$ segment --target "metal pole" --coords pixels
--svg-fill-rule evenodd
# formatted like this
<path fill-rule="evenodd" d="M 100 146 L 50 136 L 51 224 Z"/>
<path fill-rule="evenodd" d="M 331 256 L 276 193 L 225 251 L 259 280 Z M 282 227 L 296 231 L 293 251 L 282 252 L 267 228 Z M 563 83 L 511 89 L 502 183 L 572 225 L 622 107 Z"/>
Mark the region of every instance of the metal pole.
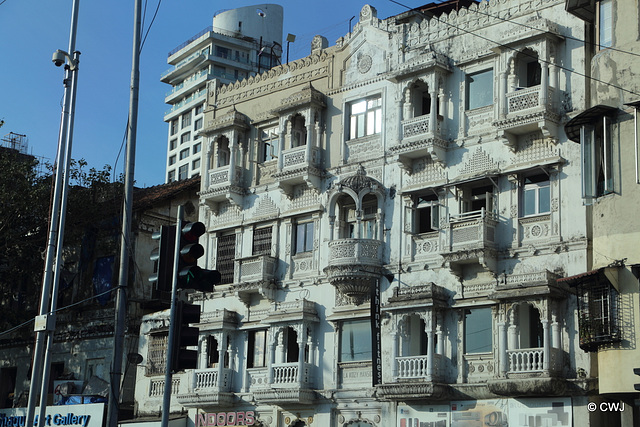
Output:
<path fill-rule="evenodd" d="M 61 245 L 62 237 L 64 230 L 58 228 L 62 190 L 64 183 L 62 178 L 68 174 L 66 157 L 68 140 L 67 136 L 68 128 L 73 122 L 69 120 L 70 106 L 75 96 L 75 91 L 71 82 L 73 74 L 77 73 L 77 63 L 70 66 L 65 66 L 65 76 L 63 83 L 65 88 L 62 114 L 58 141 L 56 174 L 53 200 L 52 205 L 44 273 L 39 313 L 40 320 L 44 320 L 45 325 L 36 326 L 37 330 L 27 411 L 26 426 L 34 426 L 34 416 L 37 393 L 42 384 L 43 370 L 43 355 L 46 349 L 46 337 L 48 329 L 53 331 L 54 325 L 50 322 L 49 305 L 51 293 L 54 253 L 55 248 Z M 75 49 L 79 0 L 74 0 L 72 7 L 72 14 L 70 34 L 69 51 L 73 53 Z M 45 365 L 45 375 L 48 375 L 48 367 Z"/>
<path fill-rule="evenodd" d="M 172 379 L 172 361 L 176 356 L 174 353 L 174 345 L 175 335 L 174 330 L 177 300 L 177 282 L 179 262 L 180 240 L 183 218 L 183 206 L 179 204 L 177 212 L 177 218 L 175 234 L 175 245 L 173 262 L 172 286 L 170 315 L 169 322 L 168 347 L 166 360 L 165 379 L 162 410 L 161 427 L 168 427 L 170 411 L 170 407 Z M 175 326 L 180 327 L 180 325 Z"/>
<path fill-rule="evenodd" d="M 124 194 L 120 254 L 120 262 L 118 286 L 116 293 L 116 311 L 112 362 L 111 366 L 110 387 L 111 392 L 108 400 L 107 427 L 117 427 L 120 399 L 120 395 L 122 376 L 123 348 L 126 317 L 127 313 L 126 288 L 128 284 L 128 271 L 130 243 L 130 234 L 132 218 L 134 171 L 137 129 L 139 83 L 139 72 L 141 20 L 141 0 L 135 0 L 134 11 L 133 46 L 129 113 L 127 137 L 127 146 Z"/>
<path fill-rule="evenodd" d="M 71 76 L 71 92 L 68 122 L 68 130 L 66 139 L 65 172 L 63 178 L 63 184 L 58 229 L 61 231 L 59 235 L 55 258 L 55 263 L 53 283 L 53 289 L 51 297 L 50 313 L 52 314 L 52 319 L 50 323 L 50 327 L 46 332 L 46 339 L 44 367 L 44 372 L 42 378 L 40 401 L 39 419 L 43 419 L 46 411 L 47 395 L 47 388 L 49 383 L 51 356 L 51 349 L 53 342 L 56 319 L 55 313 L 57 306 L 58 291 L 62 267 L 64 239 L 64 234 L 67 205 L 67 199 L 70 180 L 70 170 L 75 108 L 75 102 L 77 86 L 77 72 L 73 72 Z M 80 52 L 73 52 L 73 60 L 77 69 Z"/>

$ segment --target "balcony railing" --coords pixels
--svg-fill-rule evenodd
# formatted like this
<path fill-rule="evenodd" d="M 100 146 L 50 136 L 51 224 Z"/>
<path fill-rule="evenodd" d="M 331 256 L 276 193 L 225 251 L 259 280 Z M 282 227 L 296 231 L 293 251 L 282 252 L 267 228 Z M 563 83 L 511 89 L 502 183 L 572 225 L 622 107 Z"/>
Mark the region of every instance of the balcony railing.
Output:
<path fill-rule="evenodd" d="M 230 171 L 232 170 L 230 165 L 226 165 L 213 169 L 209 170 L 209 183 L 208 181 L 209 188 L 214 187 L 231 185 L 231 181 Z M 235 182 L 239 182 L 241 175 L 241 171 L 242 171 L 240 167 L 235 167 Z"/>
<path fill-rule="evenodd" d="M 506 94 L 507 110 L 507 114 L 511 114 L 518 113 L 537 108 L 541 106 L 540 102 L 542 87 L 540 85 L 526 88 L 525 88 L 512 92 Z M 554 91 L 553 87 L 547 87 L 547 103 L 546 108 L 550 108 L 552 102 Z"/>
<path fill-rule="evenodd" d="M 270 280 L 274 279 L 277 260 L 276 258 L 266 255 L 258 255 L 237 260 L 240 282 L 249 282 Z"/>
<path fill-rule="evenodd" d="M 150 382 L 149 397 L 162 397 L 164 394 L 165 382 L 164 378 L 162 379 L 152 379 Z M 179 390 L 180 382 L 180 378 L 172 378 L 172 385 L 171 390 L 172 394 L 177 394 Z"/>
<path fill-rule="evenodd" d="M 491 246 L 495 243 L 495 233 L 498 220 L 497 214 L 491 212 L 487 212 L 484 208 L 478 211 L 474 211 L 450 216 L 450 247 L 452 251 L 462 248 L 482 248 L 488 245 Z"/>
<path fill-rule="evenodd" d="M 343 265 L 356 264 L 379 265 L 382 263 L 382 256 L 383 242 L 379 240 L 369 239 L 359 239 L 348 238 L 344 239 L 340 239 L 329 242 L 329 260 L 330 265 Z"/>
<path fill-rule="evenodd" d="M 294 168 L 307 165 L 316 165 L 318 157 L 318 147 L 311 147 L 307 156 L 307 145 L 302 146 L 296 147 L 290 149 L 284 150 L 282 154 L 283 158 L 282 168 L 285 170 L 290 168 Z"/>
<path fill-rule="evenodd" d="M 288 363 L 276 364 L 272 365 L 273 373 L 273 386 L 285 386 L 294 387 L 299 384 L 302 388 L 311 388 L 310 374 L 311 370 L 311 365 L 304 363 L 303 364 L 302 378 L 299 380 L 298 375 L 300 363 L 296 362 L 292 362 Z"/>
<path fill-rule="evenodd" d="M 402 121 L 402 132 L 403 138 L 411 138 L 411 137 L 423 135 L 431 133 L 439 134 L 441 130 L 441 120 L 436 119 L 436 129 L 430 129 L 431 114 L 427 114 L 409 119 L 407 119 Z"/>
<path fill-rule="evenodd" d="M 560 363 L 561 350 L 556 348 L 549 348 L 549 361 L 545 364 L 544 355 L 544 348 L 527 348 L 521 349 L 507 350 L 507 355 L 509 363 L 509 373 L 521 373 L 554 372 L 559 371 Z"/>
<path fill-rule="evenodd" d="M 200 390 L 205 391 L 209 390 L 216 391 L 228 391 L 230 383 L 230 370 L 226 368 L 222 368 L 222 376 L 220 376 L 220 370 L 217 368 L 210 368 L 208 369 L 202 369 L 193 371 L 193 381 L 192 385 L 194 390 Z"/>
<path fill-rule="evenodd" d="M 440 370 L 441 354 L 433 354 L 433 365 L 431 368 L 431 373 L 429 373 L 428 366 L 428 356 L 426 355 L 396 357 L 397 368 L 397 379 L 412 379 L 425 378 L 430 381 L 431 377 L 437 376 Z"/>

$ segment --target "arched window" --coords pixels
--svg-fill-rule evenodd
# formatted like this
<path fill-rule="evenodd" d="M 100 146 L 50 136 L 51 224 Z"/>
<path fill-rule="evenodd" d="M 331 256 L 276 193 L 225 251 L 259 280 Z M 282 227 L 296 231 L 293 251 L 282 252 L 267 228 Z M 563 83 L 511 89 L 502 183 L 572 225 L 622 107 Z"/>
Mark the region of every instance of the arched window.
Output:
<path fill-rule="evenodd" d="M 306 133 L 305 118 L 298 114 L 292 118 L 291 125 L 291 148 L 306 145 L 307 134 Z"/>
<path fill-rule="evenodd" d="M 218 139 L 217 146 L 218 144 L 217 155 L 218 160 L 217 163 L 217 167 L 229 166 L 230 160 L 230 151 L 229 142 L 228 138 L 223 136 Z"/>

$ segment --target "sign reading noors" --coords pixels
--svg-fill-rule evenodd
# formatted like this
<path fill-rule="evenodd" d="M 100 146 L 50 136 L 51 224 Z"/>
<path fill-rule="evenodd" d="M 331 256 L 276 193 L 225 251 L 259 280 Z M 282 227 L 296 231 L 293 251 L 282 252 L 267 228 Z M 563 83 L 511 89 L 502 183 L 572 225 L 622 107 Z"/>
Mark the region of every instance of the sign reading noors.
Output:
<path fill-rule="evenodd" d="M 254 411 L 238 411 L 236 412 L 201 413 L 197 414 L 196 423 L 196 427 L 231 426 L 235 426 L 239 427 L 246 426 L 251 426 L 255 424 L 255 415 Z"/>
<path fill-rule="evenodd" d="M 33 427 L 67 426 L 70 427 L 101 427 L 103 422 L 104 407 L 104 403 L 97 403 L 93 404 L 66 405 L 47 407 L 43 424 L 38 422 L 40 408 L 36 408 Z M 13 408 L 11 409 L 0 409 L 0 427 L 26 427 L 27 408 Z"/>

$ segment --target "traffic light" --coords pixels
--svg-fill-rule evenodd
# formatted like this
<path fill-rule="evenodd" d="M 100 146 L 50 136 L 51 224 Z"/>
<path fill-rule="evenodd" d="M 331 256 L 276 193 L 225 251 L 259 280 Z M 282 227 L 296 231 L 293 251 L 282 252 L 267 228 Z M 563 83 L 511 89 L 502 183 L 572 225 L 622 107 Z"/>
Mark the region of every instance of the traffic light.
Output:
<path fill-rule="evenodd" d="M 152 239 L 158 240 L 158 247 L 151 252 L 150 259 L 154 264 L 154 273 L 149 277 L 149 281 L 152 282 L 153 295 L 153 299 L 158 299 L 165 302 L 170 303 L 173 275 L 173 259 L 175 247 L 175 226 L 161 226 L 160 231 L 152 233 Z"/>
<path fill-rule="evenodd" d="M 186 347 L 198 345 L 199 328 L 189 326 L 190 323 L 200 323 L 200 306 L 186 303 L 182 301 L 177 301 L 175 317 L 174 343 L 173 358 L 171 362 L 171 369 L 175 372 L 187 369 L 195 369 L 197 365 L 198 350 L 188 350 Z"/>
<path fill-rule="evenodd" d="M 214 285 L 220 283 L 221 279 L 220 273 L 216 270 L 206 270 L 201 268 L 197 265 L 197 261 L 204 253 L 204 248 L 198 242 L 199 237 L 205 233 L 205 225 L 201 222 L 186 223 L 182 229 L 180 235 L 180 241 L 178 277 L 179 287 L 183 289 L 194 289 L 200 291 L 212 292 Z"/>

